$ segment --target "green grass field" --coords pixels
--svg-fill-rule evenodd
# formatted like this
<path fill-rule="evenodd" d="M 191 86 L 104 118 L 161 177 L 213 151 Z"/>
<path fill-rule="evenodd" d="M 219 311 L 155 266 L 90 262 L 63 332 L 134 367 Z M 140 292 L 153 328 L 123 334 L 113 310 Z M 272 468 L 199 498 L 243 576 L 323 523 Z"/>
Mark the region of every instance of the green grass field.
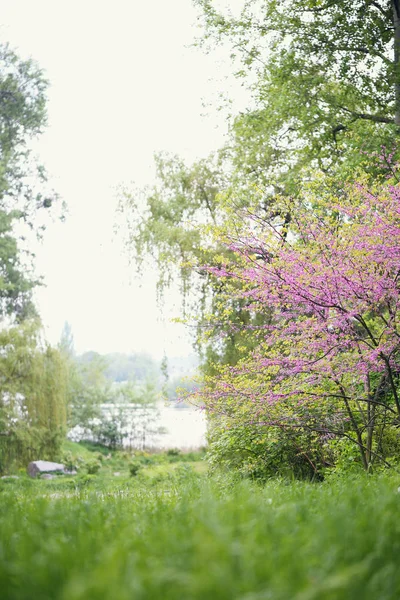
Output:
<path fill-rule="evenodd" d="M 113 456 L 110 466 L 103 466 L 98 475 L 41 481 L 21 477 L 17 480 L 2 480 L 0 487 L 0 597 L 5 600 L 191 600 L 339 600 L 344 599 L 394 600 L 400 598 L 400 510 L 399 475 L 361 476 L 323 484 L 272 481 L 264 486 L 222 477 L 209 479 L 200 461 L 170 462 L 164 459 L 158 464 L 148 464 L 136 478 L 121 470 L 127 457 Z M 119 463 L 122 475 L 113 477 L 111 471 Z"/>

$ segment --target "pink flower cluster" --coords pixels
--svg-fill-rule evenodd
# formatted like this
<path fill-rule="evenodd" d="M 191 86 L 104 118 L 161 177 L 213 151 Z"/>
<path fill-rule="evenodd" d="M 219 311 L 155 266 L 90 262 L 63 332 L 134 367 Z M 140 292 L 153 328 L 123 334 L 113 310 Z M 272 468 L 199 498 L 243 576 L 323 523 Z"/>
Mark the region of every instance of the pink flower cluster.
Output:
<path fill-rule="evenodd" d="M 211 270 L 214 275 L 240 283 L 241 293 L 249 301 L 253 312 L 273 311 L 272 321 L 263 331 L 263 338 L 255 352 L 233 368 L 227 369 L 219 381 L 214 381 L 207 394 L 207 408 L 232 414 L 239 406 L 254 406 L 249 411 L 253 420 L 271 413 L 270 408 L 290 404 L 294 420 L 304 421 L 304 406 L 324 406 L 326 415 L 333 406 L 336 417 L 342 410 L 344 422 L 353 421 L 361 446 L 364 432 L 371 428 L 371 406 L 374 412 L 381 408 L 400 415 L 397 381 L 400 370 L 400 187 L 383 187 L 378 195 L 358 186 L 342 200 L 319 206 L 305 202 L 292 217 L 290 233 L 284 239 L 274 227 L 255 239 L 253 230 L 251 235 L 231 244 L 230 248 L 242 256 L 238 263 Z M 276 412 L 269 422 L 275 424 Z"/>

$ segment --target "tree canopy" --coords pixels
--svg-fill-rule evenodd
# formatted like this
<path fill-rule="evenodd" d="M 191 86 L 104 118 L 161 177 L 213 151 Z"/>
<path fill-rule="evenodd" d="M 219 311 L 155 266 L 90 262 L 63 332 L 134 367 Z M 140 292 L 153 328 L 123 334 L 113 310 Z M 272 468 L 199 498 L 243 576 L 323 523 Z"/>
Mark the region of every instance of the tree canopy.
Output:
<path fill-rule="evenodd" d="M 399 42 L 400 28 L 398 3 L 392 0 L 320 0 L 280 0 L 251 0 L 244 2 L 240 15 L 234 17 L 230 10 L 218 10 L 212 0 L 194 0 L 201 12 L 200 20 L 204 27 L 203 45 L 210 48 L 217 43 L 229 45 L 236 73 L 252 90 L 253 105 L 235 118 L 232 129 L 235 141 L 232 153 L 235 165 L 246 178 L 271 187 L 277 193 L 294 194 L 304 175 L 304 171 L 312 167 L 328 172 L 340 172 L 342 177 L 351 177 L 357 167 L 366 164 L 365 157 L 384 145 L 391 150 L 394 140 L 399 138 L 400 112 L 399 78 L 400 64 Z"/>
<path fill-rule="evenodd" d="M 0 317 L 6 316 L 15 318 L 19 321 L 35 312 L 31 300 L 31 291 L 38 283 L 38 279 L 34 276 L 31 261 L 32 255 L 23 244 L 24 228 L 39 233 L 42 229 L 37 210 L 50 208 L 56 196 L 47 187 L 47 179 L 45 170 L 35 159 L 30 148 L 30 141 L 43 132 L 46 122 L 46 92 L 48 83 L 41 69 L 31 60 L 22 60 L 4 43 L 0 48 Z"/>

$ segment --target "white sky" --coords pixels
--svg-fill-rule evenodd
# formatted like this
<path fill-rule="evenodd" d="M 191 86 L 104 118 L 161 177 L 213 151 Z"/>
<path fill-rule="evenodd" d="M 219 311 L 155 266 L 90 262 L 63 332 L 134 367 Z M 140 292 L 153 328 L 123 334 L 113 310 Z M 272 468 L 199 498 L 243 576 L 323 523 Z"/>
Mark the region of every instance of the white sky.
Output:
<path fill-rule="evenodd" d="M 130 283 L 131 274 L 121 253 L 121 241 L 113 238 L 115 188 L 122 182 L 132 181 L 140 185 L 151 183 L 154 175 L 152 160 L 154 152 L 162 150 L 177 153 L 189 160 L 204 156 L 221 145 L 227 127 L 222 113 L 208 109 L 209 117 L 203 117 L 202 100 L 211 101 L 223 88 L 240 99 L 238 83 L 221 83 L 223 74 L 229 72 L 228 61 L 221 63 L 222 54 L 206 56 L 200 50 L 187 48 L 198 32 L 195 27 L 196 13 L 190 0 L 67 0 L 1 0 L 0 37 L 17 49 L 22 57 L 32 56 L 46 72 L 51 84 L 49 95 L 49 128 L 38 144 L 39 155 L 52 175 L 52 184 L 69 206 L 69 215 L 65 224 L 54 223 L 48 229 L 37 259 L 38 272 L 44 275 L 47 286 L 38 293 L 38 302 L 49 340 L 57 344 L 65 319 L 71 323 L 77 351 L 146 351 L 156 356 L 187 354 L 191 348 L 181 326 L 169 323 L 168 316 L 177 316 L 179 301 L 172 298 L 166 322 L 162 323 L 155 303 L 154 274 L 147 274 L 140 288 L 137 282 Z"/>

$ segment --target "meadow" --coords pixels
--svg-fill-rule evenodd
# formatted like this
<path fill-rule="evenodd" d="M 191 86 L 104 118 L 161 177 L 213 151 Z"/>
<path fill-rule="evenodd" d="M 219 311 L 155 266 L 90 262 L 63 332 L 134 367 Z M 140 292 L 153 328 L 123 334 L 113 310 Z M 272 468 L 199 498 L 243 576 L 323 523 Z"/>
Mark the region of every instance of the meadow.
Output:
<path fill-rule="evenodd" d="M 225 476 L 208 476 L 201 456 L 138 456 L 144 464 L 135 477 L 130 475 L 128 457 L 119 453 L 105 461 L 97 474 L 45 480 L 32 480 L 20 474 L 19 479 L 3 479 L 0 483 L 0 589 L 3 600 L 148 600 L 206 599 L 225 600 L 327 600 L 364 598 L 390 600 L 400 598 L 400 522 L 398 515 L 400 504 L 400 477 L 392 474 L 347 476 L 328 483 L 315 483 L 275 480 L 262 484 Z M 117 466 L 121 475 L 112 474 Z"/>

